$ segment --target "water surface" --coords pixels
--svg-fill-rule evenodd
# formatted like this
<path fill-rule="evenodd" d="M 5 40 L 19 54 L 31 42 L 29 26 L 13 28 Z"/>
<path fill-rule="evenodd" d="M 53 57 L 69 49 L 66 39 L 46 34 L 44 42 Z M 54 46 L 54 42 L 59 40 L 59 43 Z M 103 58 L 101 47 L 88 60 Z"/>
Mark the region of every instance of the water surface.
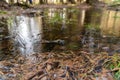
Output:
<path fill-rule="evenodd" d="M 80 50 L 84 50 L 90 53 L 95 53 L 105 51 L 110 51 L 118 49 L 120 49 L 120 12 L 116 11 L 105 10 L 99 9 L 91 9 L 87 10 L 74 8 L 62 8 L 58 9 L 52 8 L 48 8 L 50 9 L 43 9 L 41 13 L 37 13 L 37 15 L 34 13 L 26 14 L 22 14 L 12 17 L 12 21 L 11 25 L 7 28 L 4 29 L 6 30 L 8 35 L 4 35 L 4 36 L 0 38 L 2 39 L 7 36 L 11 37 L 6 40 L 1 40 L 0 43 L 0 48 L 2 52 L 1 55 L 4 52 L 9 51 L 7 52 L 12 53 L 16 50 L 24 55 L 29 55 L 29 54 L 54 51 L 66 51 L 71 50 L 75 51 Z M 12 49 L 9 49 L 10 46 L 12 46 Z M 3 35 L 4 33 L 0 34 Z"/>

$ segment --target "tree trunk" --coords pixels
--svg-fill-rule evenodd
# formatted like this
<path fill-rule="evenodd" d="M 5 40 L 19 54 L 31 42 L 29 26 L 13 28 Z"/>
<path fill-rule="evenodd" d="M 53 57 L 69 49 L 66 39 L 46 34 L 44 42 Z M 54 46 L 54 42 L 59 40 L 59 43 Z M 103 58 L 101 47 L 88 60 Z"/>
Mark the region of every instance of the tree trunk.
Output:
<path fill-rule="evenodd" d="M 73 0 L 69 0 L 67 1 L 73 4 L 76 2 Z"/>
<path fill-rule="evenodd" d="M 86 0 L 86 3 L 91 5 L 92 4 L 96 3 L 97 2 L 99 1 L 97 0 Z"/>
<path fill-rule="evenodd" d="M 43 0 L 39 0 L 40 4 L 44 4 L 44 1 Z"/>
<path fill-rule="evenodd" d="M 21 2 L 19 1 L 21 0 L 17 0 L 17 3 Z"/>

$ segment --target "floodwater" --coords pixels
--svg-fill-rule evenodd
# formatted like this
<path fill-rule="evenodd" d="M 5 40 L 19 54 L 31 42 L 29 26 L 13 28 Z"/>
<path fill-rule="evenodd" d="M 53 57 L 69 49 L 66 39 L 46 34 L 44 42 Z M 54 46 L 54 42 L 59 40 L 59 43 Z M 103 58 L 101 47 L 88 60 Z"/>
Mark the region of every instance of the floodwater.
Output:
<path fill-rule="evenodd" d="M 96 53 L 104 51 L 110 52 L 110 54 L 112 54 L 117 51 L 118 52 L 120 52 L 120 12 L 118 11 L 114 11 L 98 9 L 87 9 L 89 10 L 70 8 L 62 8 L 58 9 L 52 8 L 48 8 L 50 9 L 42 9 L 40 13 L 33 12 L 31 13 L 22 14 L 13 16 L 10 21 L 7 28 L 3 28 L 8 32 L 0 34 L 1 41 L 0 39 L 0 52 L 1 56 L 4 53 L 9 54 L 13 54 L 20 53 L 24 55 L 30 55 L 36 53 L 48 52 L 53 51 L 62 51 L 75 50 L 75 51 L 79 50 L 83 50 L 88 52 L 89 53 Z"/>

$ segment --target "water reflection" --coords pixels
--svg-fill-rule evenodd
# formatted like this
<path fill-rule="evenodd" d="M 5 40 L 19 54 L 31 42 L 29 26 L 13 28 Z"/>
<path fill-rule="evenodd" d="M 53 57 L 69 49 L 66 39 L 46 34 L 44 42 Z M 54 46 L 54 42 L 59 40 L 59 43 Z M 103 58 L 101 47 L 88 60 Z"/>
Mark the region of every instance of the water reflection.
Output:
<path fill-rule="evenodd" d="M 7 23 L 7 19 L 3 18 L 0 18 L 0 60 L 1 60 L 7 56 L 7 54 L 13 53 L 12 50 L 13 45 L 11 40 L 10 39 L 9 30 L 6 23 Z"/>
<path fill-rule="evenodd" d="M 82 10 L 71 8 L 66 8 L 58 9 L 53 8 L 49 9 L 44 9 L 43 12 L 42 17 L 40 16 L 35 17 L 35 16 L 29 17 L 31 16 L 20 15 L 15 17 L 11 26 L 10 31 L 11 35 L 13 36 L 16 47 L 18 47 L 21 52 L 21 53 L 25 54 L 25 55 L 39 52 L 50 51 L 60 51 L 73 50 L 77 50 L 82 49 L 91 53 L 101 52 L 102 50 L 107 48 L 106 52 L 107 51 L 113 50 L 119 48 L 119 44 L 120 38 L 119 40 L 120 34 L 120 17 L 119 19 L 120 12 L 104 10 L 100 9 L 96 9 Z M 65 41 L 65 42 L 64 46 L 59 44 L 60 42 L 61 41 Z"/>
<path fill-rule="evenodd" d="M 43 28 L 47 27 L 46 28 L 48 29 L 44 31 L 44 35 L 43 39 L 47 40 L 51 40 L 60 39 L 65 40 L 66 44 L 65 44 L 63 49 L 62 45 L 61 47 L 55 46 L 54 49 L 58 51 L 60 50 L 60 51 L 64 49 L 64 50 L 72 49 L 73 51 L 73 49 L 76 50 L 81 46 L 80 41 L 82 33 L 84 21 L 84 14 L 81 14 L 85 12 L 84 10 L 79 11 L 79 10 L 74 9 L 70 8 L 72 9 L 62 8 L 64 9 L 57 9 L 57 10 L 53 12 L 54 16 L 50 16 L 50 20 L 49 21 L 46 17 L 45 21 L 47 21 L 47 23 L 45 22 L 46 25 L 48 25 Z M 48 11 L 47 13 L 49 13 Z"/>
<path fill-rule="evenodd" d="M 120 35 L 120 21 L 119 23 L 120 19 L 120 12 L 116 11 L 110 11 L 106 10 L 108 11 L 103 11 L 104 16 L 103 14 L 102 16 L 102 20 L 100 28 L 102 29 L 103 34 L 108 35 L 114 35 L 119 37 Z"/>
<path fill-rule="evenodd" d="M 41 39 L 42 35 L 40 35 L 42 32 L 42 21 L 41 17 L 29 17 L 21 15 L 22 16 L 16 16 L 14 19 L 14 21 L 10 30 L 13 32 L 11 33 L 13 37 L 14 35 L 15 39 L 15 43 L 17 47 L 18 46 L 22 52 L 22 53 L 27 54 L 34 53 L 34 49 L 35 49 L 34 47 L 36 42 L 41 41 Z M 41 45 L 39 45 L 39 50 L 41 51 L 40 49 Z M 37 46 L 36 47 L 37 49 Z"/>
<path fill-rule="evenodd" d="M 48 19 L 44 19 L 48 22 L 45 22 L 47 29 L 46 31 L 42 31 L 44 32 L 44 36 L 43 39 L 51 40 L 58 39 L 62 39 L 66 41 L 66 44 L 64 48 L 66 50 L 78 50 L 83 45 L 84 51 L 86 48 L 88 52 L 92 53 L 96 52 L 101 51 L 102 48 L 103 50 L 103 47 L 107 47 L 109 48 L 113 47 L 113 44 L 109 44 L 109 41 L 116 44 L 117 47 L 115 48 L 119 48 L 119 46 L 117 44 L 119 43 L 120 31 L 119 20 L 120 22 L 119 16 L 118 18 L 120 12 L 113 11 L 109 11 L 111 14 L 110 20 L 105 20 L 108 19 L 108 11 L 106 10 L 91 8 L 93 9 L 85 10 L 73 9 L 69 8 L 71 9 L 52 9 L 54 10 L 51 14 L 51 16 L 49 16 L 49 21 Z M 83 43 L 81 46 L 81 41 L 85 41 L 84 45 Z M 108 32 L 112 32 L 114 34 L 112 34 Z M 54 49 L 58 49 L 58 46 L 57 48 Z M 110 24 L 109 25 L 105 25 L 108 24 Z M 110 30 L 110 26 L 111 26 L 111 28 Z M 49 33 L 49 34 L 47 33 L 48 31 Z M 85 39 L 85 40 L 83 39 L 84 37 Z M 117 40 L 117 41 L 114 40 L 118 39 Z M 112 22 L 112 27 L 111 24 Z M 49 13 L 48 11 L 47 13 Z M 62 17 L 61 15 L 62 13 Z M 111 21 L 109 22 L 107 21 Z M 65 25 L 65 29 L 64 27 Z M 113 28 L 115 29 L 112 29 Z M 115 30 L 116 29 L 118 30 Z M 109 40 L 108 39 L 109 37 Z"/>

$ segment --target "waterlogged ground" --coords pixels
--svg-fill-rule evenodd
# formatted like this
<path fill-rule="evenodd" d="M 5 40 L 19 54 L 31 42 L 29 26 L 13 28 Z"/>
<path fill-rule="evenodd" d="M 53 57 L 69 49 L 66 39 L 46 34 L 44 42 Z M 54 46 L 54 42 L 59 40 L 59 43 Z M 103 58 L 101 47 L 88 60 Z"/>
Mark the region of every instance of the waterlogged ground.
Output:
<path fill-rule="evenodd" d="M 0 62 L 0 79 L 3 80 L 59 80 L 109 80 L 120 79 L 120 62 L 119 58 L 120 48 L 120 12 L 116 11 L 102 9 L 92 8 L 88 9 L 67 7 L 55 8 L 49 8 L 30 10 L 29 11 L 25 10 L 21 11 L 19 15 L 18 13 L 8 18 L 2 18 L 0 25 Z"/>

